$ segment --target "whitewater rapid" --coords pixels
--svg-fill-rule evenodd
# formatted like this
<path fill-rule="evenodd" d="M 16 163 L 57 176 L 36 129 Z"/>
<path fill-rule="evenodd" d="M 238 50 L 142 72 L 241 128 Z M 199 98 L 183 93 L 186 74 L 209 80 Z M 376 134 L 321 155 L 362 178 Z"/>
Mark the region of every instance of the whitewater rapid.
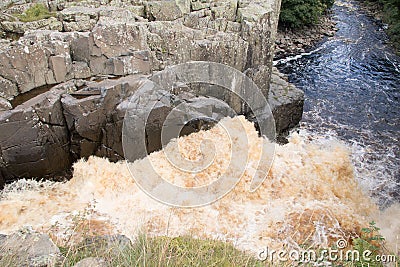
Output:
<path fill-rule="evenodd" d="M 164 179 L 182 186 L 197 186 L 218 179 L 218 175 L 226 170 L 230 157 L 229 148 L 248 142 L 249 146 L 243 153 L 248 155 L 245 172 L 240 181 L 232 191 L 219 201 L 199 208 L 182 208 L 170 207 L 155 200 L 139 189 L 129 171 L 126 162 L 111 163 L 106 159 L 94 157 L 75 163 L 73 177 L 70 181 L 63 183 L 44 181 L 20 180 L 8 185 L 1 193 L 0 210 L 0 232 L 7 234 L 23 228 L 49 233 L 56 243 L 78 242 L 83 234 L 100 234 L 121 233 L 134 240 L 138 234 L 144 232 L 152 236 L 167 235 L 171 236 L 188 235 L 199 238 L 212 238 L 231 242 L 238 248 L 255 252 L 263 247 L 278 248 L 284 245 L 295 248 L 304 243 L 320 246 L 331 246 L 339 237 L 348 240 L 360 234 L 361 227 L 366 227 L 371 220 L 382 220 L 388 222 L 369 196 L 361 188 L 355 178 L 349 148 L 336 140 L 325 140 L 311 141 L 305 136 L 293 133 L 288 144 L 282 146 L 276 145 L 274 161 L 262 186 L 252 194 L 248 189 L 252 176 L 258 171 L 269 171 L 263 166 L 255 168 L 267 141 L 258 136 L 253 124 L 241 117 L 226 118 L 219 122 L 231 131 L 245 130 L 238 139 L 231 140 L 221 127 L 215 127 L 208 131 L 201 131 L 173 141 L 179 143 L 183 155 L 192 155 L 192 159 L 203 156 L 198 144 L 208 139 L 219 145 L 216 161 L 194 177 L 176 169 L 165 156 L 163 150 L 149 155 L 155 165 L 156 170 L 163 174 Z M 399 223 L 392 219 L 387 227 L 390 234 L 389 239 L 399 234 Z M 143 167 L 142 161 L 135 161 L 133 170 Z M 390 214 L 400 213 L 395 206 Z M 396 247 L 396 240 L 390 240 L 391 246 Z"/>

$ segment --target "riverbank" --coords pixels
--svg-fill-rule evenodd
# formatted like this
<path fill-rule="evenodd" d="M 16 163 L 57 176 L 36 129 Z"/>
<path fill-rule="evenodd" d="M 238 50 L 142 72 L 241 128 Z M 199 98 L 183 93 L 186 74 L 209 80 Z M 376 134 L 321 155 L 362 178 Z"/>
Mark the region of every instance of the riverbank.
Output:
<path fill-rule="evenodd" d="M 285 57 L 303 53 L 309 50 L 320 42 L 324 40 L 324 38 L 333 36 L 337 30 L 335 22 L 331 13 L 329 13 L 320 19 L 320 20 L 317 24 L 299 29 L 286 29 L 278 28 L 278 32 L 276 38 L 275 45 L 276 43 L 274 60 L 285 58 Z"/>
<path fill-rule="evenodd" d="M 304 54 L 300 57 L 291 57 L 290 61 L 277 62 L 276 66 L 282 72 L 289 76 L 289 81 L 305 92 L 306 98 L 301 126 L 306 132 L 318 137 L 323 136 L 330 138 L 335 137 L 347 143 L 351 147 L 353 160 L 358 181 L 369 194 L 375 198 L 380 207 L 384 208 L 400 201 L 399 192 L 400 184 L 399 175 L 400 151 L 398 145 L 398 131 L 400 123 L 399 94 L 398 88 L 400 68 L 400 59 L 388 45 L 386 35 L 380 23 L 375 20 L 355 1 L 337 1 L 332 9 L 338 30 L 336 34 L 320 45 L 315 53 Z"/>
<path fill-rule="evenodd" d="M 389 17 L 390 15 L 385 14 L 384 9 L 385 9 L 383 4 L 379 2 L 373 1 L 362 1 L 358 0 L 360 7 L 366 14 L 374 19 L 379 23 L 380 23 L 388 36 L 389 39 L 387 43 L 393 48 L 398 55 L 400 55 L 400 41 L 399 37 L 400 34 L 398 29 L 396 33 L 396 25 L 389 25 L 389 21 L 394 19 Z"/>

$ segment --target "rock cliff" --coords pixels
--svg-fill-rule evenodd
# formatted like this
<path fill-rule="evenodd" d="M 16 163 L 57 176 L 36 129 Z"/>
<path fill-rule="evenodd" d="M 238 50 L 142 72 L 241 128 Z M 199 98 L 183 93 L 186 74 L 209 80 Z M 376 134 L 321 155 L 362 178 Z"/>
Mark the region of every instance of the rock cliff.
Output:
<path fill-rule="evenodd" d="M 225 64 L 249 75 L 269 100 L 276 122 L 278 133 L 282 132 L 296 125 L 301 118 L 303 102 L 303 93 L 288 83 L 272 66 L 274 47 L 280 4 L 279 0 L 260 1 L 240 0 L 179 0 L 171 1 L 105 0 L 98 1 L 42 0 L 33 1 L 23 0 L 9 0 L 0 2 L 0 34 L 2 38 L 0 44 L 0 181 L 11 180 L 20 177 L 37 177 L 52 176 L 67 169 L 76 159 L 94 154 L 115 160 L 122 159 L 121 128 L 129 98 L 151 74 L 162 70 L 167 66 L 190 61 L 210 61 Z M 23 23 L 18 16 L 38 3 L 43 4 L 51 13 L 50 17 Z M 157 128 L 169 110 L 160 108 L 154 113 L 153 128 Z M 149 144 L 149 150 L 157 150 L 157 145 Z"/>

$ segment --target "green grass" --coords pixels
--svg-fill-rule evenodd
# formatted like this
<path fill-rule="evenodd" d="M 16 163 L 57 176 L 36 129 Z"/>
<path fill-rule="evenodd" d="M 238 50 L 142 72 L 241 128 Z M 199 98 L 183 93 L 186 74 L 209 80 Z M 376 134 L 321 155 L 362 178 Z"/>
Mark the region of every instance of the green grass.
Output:
<path fill-rule="evenodd" d="M 197 239 L 189 236 L 175 237 L 149 237 L 144 234 L 140 234 L 136 241 L 123 247 L 119 247 L 108 243 L 104 239 L 100 239 L 96 242 L 82 242 L 76 245 L 67 247 L 60 247 L 60 251 L 64 259 L 56 266 L 61 266 L 68 267 L 73 266 L 79 261 L 88 257 L 99 257 L 106 261 L 108 266 L 147 266 L 151 267 L 156 266 L 220 266 L 224 267 L 237 266 L 252 266 L 257 267 L 266 266 L 270 267 L 305 266 L 324 266 L 322 265 L 316 265 L 312 262 L 293 262 L 289 260 L 282 262 L 277 261 L 276 257 L 272 263 L 269 258 L 265 261 L 258 260 L 256 256 L 239 250 L 229 243 L 216 240 L 204 239 Z M 357 250 L 361 256 L 366 250 L 371 251 L 370 258 L 374 259 L 376 255 L 386 255 L 393 254 L 384 249 L 384 238 L 379 234 L 379 228 L 372 221 L 369 226 L 362 229 L 360 236 L 352 239 L 351 245 L 348 249 Z M 329 266 L 354 267 L 366 266 L 373 267 L 384 267 L 382 263 L 374 260 L 368 261 L 363 260 L 359 261 L 347 260 L 349 261 L 335 261 Z M 0 253 L 0 266 L 18 266 L 18 259 L 12 255 L 3 258 Z M 310 247 L 306 245 L 300 246 L 306 250 L 313 249 L 319 254 L 321 249 Z M 399 266 L 398 258 L 396 258 L 396 263 L 392 262 L 389 266 Z M 329 249 L 337 250 L 337 247 L 334 246 Z"/>
<path fill-rule="evenodd" d="M 188 236 L 178 237 L 148 237 L 142 234 L 138 238 L 135 243 L 122 250 L 117 251 L 105 246 L 104 248 L 83 246 L 79 246 L 71 248 L 60 248 L 65 259 L 62 266 L 72 266 L 79 261 L 87 257 L 99 257 L 104 259 L 111 266 L 199 266 L 252 266 L 256 267 L 267 266 L 275 266 L 279 267 L 296 266 L 316 266 L 311 262 L 296 263 L 289 260 L 285 262 L 275 261 L 271 263 L 269 259 L 265 261 L 260 261 L 254 256 L 234 248 L 232 244 L 215 240 L 203 239 L 196 239 Z M 361 236 L 353 239 L 351 249 L 359 251 L 360 256 L 367 250 L 371 251 L 370 258 L 373 259 L 377 255 L 387 255 L 394 254 L 384 250 L 384 239 L 379 233 L 379 229 L 372 221 L 368 228 L 363 228 Z M 358 267 L 362 266 L 377 267 L 383 267 L 383 263 L 372 260 L 368 261 L 361 260 L 359 261 L 344 261 L 332 262 L 332 266 L 337 266 Z M 392 262 L 390 266 L 399 266 L 398 259 L 395 264 Z M 314 248 L 306 246 L 307 250 Z M 335 246 L 330 249 L 337 249 Z"/>
<path fill-rule="evenodd" d="M 231 244 L 219 241 L 211 240 L 202 240 L 189 237 L 163 237 L 149 238 L 142 234 L 133 245 L 127 247 L 121 251 L 110 250 L 109 248 L 96 248 L 84 246 L 78 246 L 74 248 L 60 248 L 65 259 L 62 266 L 72 266 L 80 260 L 89 257 L 100 257 L 107 261 L 110 266 L 228 266 L 265 266 L 265 264 L 253 257 L 245 253 L 234 248 Z"/>
<path fill-rule="evenodd" d="M 39 3 L 34 5 L 28 9 L 22 14 L 18 14 L 16 15 L 19 19 L 20 21 L 25 22 L 30 22 L 48 18 L 56 16 L 54 12 L 51 12 L 42 4 Z"/>

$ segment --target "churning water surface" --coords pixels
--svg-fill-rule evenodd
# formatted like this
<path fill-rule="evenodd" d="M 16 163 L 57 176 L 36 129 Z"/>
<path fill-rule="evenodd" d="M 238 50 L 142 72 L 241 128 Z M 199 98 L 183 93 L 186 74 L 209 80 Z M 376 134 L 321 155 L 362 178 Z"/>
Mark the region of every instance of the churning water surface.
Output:
<path fill-rule="evenodd" d="M 317 137 L 331 137 L 338 138 L 348 143 L 352 150 L 356 176 L 360 183 L 377 201 L 381 207 L 386 207 L 393 203 L 400 202 L 400 151 L 399 147 L 400 121 L 400 58 L 386 43 L 388 39 L 384 31 L 384 25 L 367 15 L 355 1 L 338 0 L 333 7 L 334 19 L 337 23 L 338 30 L 335 36 L 328 39 L 317 47 L 314 51 L 295 57 L 283 59 L 274 62 L 278 69 L 288 75 L 290 81 L 305 92 L 305 102 L 303 118 L 300 129 Z"/>
<path fill-rule="evenodd" d="M 7 186 L 0 194 L 0 232 L 8 234 L 28 225 L 37 230 L 49 233 L 55 237 L 57 245 L 70 241 L 80 234 L 76 219 L 80 218 L 84 225 L 92 225 L 93 231 L 106 234 L 117 232 L 134 239 L 140 231 L 145 230 L 151 235 L 189 235 L 202 238 L 214 238 L 230 241 L 241 249 L 257 252 L 264 247 L 281 249 L 282 245 L 296 247 L 310 240 L 315 244 L 330 245 L 337 240 L 338 234 L 351 237 L 356 229 L 365 226 L 370 215 L 375 218 L 375 209 L 354 182 L 351 163 L 344 148 L 335 142 L 324 142 L 327 138 L 344 140 L 352 149 L 356 174 L 364 189 L 369 190 L 382 207 L 400 201 L 399 190 L 399 143 L 400 111 L 399 107 L 400 61 L 384 44 L 385 37 L 382 27 L 362 13 L 353 2 L 337 2 L 334 8 L 339 30 L 335 36 L 320 46 L 312 53 L 293 60 L 289 59 L 277 62 L 280 69 L 289 75 L 290 80 L 306 92 L 306 101 L 304 117 L 301 127 L 301 136 L 293 134 L 289 144 L 277 147 L 272 167 L 268 177 L 258 191 L 251 193 L 246 189 L 256 172 L 266 170 L 257 168 L 258 157 L 264 148 L 252 124 L 241 118 L 225 119 L 234 131 L 244 133 L 237 139 L 230 139 L 216 128 L 180 138 L 187 155 L 200 155 L 196 147 L 203 140 L 217 140 L 219 149 L 223 155 L 209 168 L 194 177 L 180 172 L 168 161 L 162 151 L 149 155 L 157 164 L 157 168 L 168 181 L 192 185 L 194 180 L 202 181 L 225 172 L 224 166 L 230 165 L 229 148 L 239 146 L 239 152 L 250 155 L 246 173 L 230 194 L 213 204 L 195 209 L 181 209 L 169 207 L 149 197 L 137 186 L 124 162 L 111 163 L 104 159 L 93 157 L 75 164 L 73 179 L 64 183 L 40 182 L 21 180 Z M 398 209 L 389 210 L 391 216 L 384 237 L 392 237 L 393 251 L 398 248 Z M 138 171 L 146 171 L 142 162 L 135 162 Z M 303 141 L 310 137 L 316 139 L 317 147 L 314 142 Z M 317 146 L 320 139 L 323 146 Z M 250 149 L 243 145 L 249 143 Z"/>

